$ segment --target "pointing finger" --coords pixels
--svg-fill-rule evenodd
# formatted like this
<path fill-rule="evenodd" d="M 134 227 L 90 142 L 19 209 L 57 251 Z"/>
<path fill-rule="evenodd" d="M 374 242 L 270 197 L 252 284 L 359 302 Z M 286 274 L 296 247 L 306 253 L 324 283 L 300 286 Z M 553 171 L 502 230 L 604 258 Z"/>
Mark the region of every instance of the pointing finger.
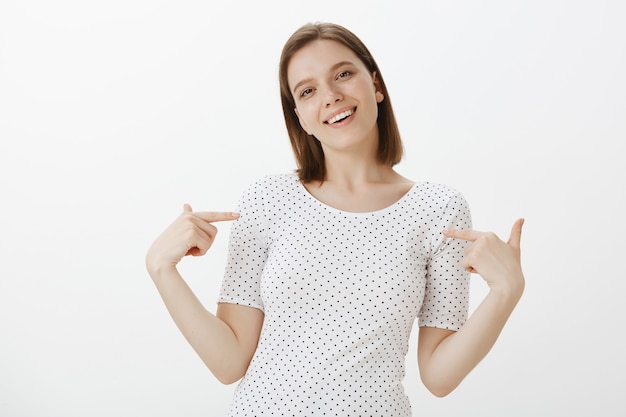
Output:
<path fill-rule="evenodd" d="M 184 206 L 184 213 L 193 213 L 197 217 L 208 222 L 229 221 L 235 220 L 239 217 L 239 213 L 233 212 L 193 212 L 192 208 L 189 204 L 185 203 Z"/>
<path fill-rule="evenodd" d="M 208 222 L 232 221 L 240 217 L 239 213 L 233 212 L 195 212 L 194 214 L 199 218 Z"/>
<path fill-rule="evenodd" d="M 481 236 L 481 232 L 473 230 L 446 229 L 443 232 L 444 236 L 451 238 L 464 240 L 472 242 L 479 238 Z"/>

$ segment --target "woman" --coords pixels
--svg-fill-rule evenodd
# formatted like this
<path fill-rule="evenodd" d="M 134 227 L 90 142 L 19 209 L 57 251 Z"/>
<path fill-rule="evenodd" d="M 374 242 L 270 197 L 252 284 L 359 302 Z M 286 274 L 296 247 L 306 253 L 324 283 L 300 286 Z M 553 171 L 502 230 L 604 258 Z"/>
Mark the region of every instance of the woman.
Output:
<path fill-rule="evenodd" d="M 522 294 L 525 285 L 520 263 L 521 218 L 514 225 L 508 243 L 493 234 L 471 230 L 470 212 L 462 195 L 448 186 L 409 181 L 392 169 L 402 157 L 402 144 L 382 75 L 366 46 L 348 30 L 335 24 L 307 24 L 296 31 L 284 45 L 279 73 L 284 116 L 298 166 L 296 173 L 266 176 L 250 186 L 241 199 L 238 213 L 194 212 L 189 205 L 152 245 L 146 257 L 147 267 L 174 321 L 212 372 L 224 384 L 240 380 L 228 415 L 236 416 L 285 415 L 411 415 L 410 404 L 402 386 L 409 336 L 415 318 L 419 319 L 418 364 L 422 382 L 437 397 L 449 394 L 490 350 Z M 205 310 L 175 268 L 184 255 L 203 256 L 214 241 L 217 221 L 232 221 L 228 260 L 216 314 Z M 468 273 L 477 272 L 489 285 L 491 291 L 468 319 Z"/>

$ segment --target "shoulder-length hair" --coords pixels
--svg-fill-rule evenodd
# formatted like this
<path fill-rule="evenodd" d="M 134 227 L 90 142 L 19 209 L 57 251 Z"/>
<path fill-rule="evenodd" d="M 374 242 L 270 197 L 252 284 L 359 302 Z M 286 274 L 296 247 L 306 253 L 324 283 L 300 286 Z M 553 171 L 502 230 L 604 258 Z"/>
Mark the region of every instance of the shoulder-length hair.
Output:
<path fill-rule="evenodd" d="M 379 141 L 377 155 L 377 159 L 380 163 L 393 166 L 401 161 L 403 153 L 403 146 L 387 89 L 382 75 L 379 68 L 372 55 L 364 44 L 354 33 L 339 25 L 331 23 L 308 23 L 296 30 L 287 41 L 284 46 L 281 54 L 279 66 L 279 77 L 281 100 L 286 126 L 297 164 L 297 172 L 300 179 L 303 183 L 314 181 L 324 181 L 326 173 L 324 153 L 320 143 L 316 138 L 306 133 L 301 126 L 295 111 L 295 101 L 289 88 L 287 76 L 287 71 L 289 63 L 294 54 L 309 43 L 315 40 L 330 40 L 338 42 L 352 50 L 372 74 L 376 73 L 376 82 L 384 98 L 382 102 L 378 103 L 378 114 L 377 125 L 379 133 Z"/>

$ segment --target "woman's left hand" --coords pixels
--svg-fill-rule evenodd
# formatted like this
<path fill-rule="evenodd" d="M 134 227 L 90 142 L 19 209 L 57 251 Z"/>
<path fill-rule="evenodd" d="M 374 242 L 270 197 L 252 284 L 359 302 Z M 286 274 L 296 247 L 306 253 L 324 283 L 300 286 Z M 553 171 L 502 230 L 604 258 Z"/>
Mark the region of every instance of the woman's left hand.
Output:
<path fill-rule="evenodd" d="M 465 240 L 471 242 L 466 249 L 461 265 L 469 272 L 478 273 L 489 285 L 490 289 L 510 295 L 521 296 L 525 282 L 521 266 L 521 256 L 520 247 L 521 233 L 524 219 L 518 219 L 513 225 L 510 236 L 507 242 L 502 241 L 498 236 L 491 232 L 483 232 L 472 230 L 462 230 L 452 229 L 444 230 L 443 233 L 446 237 Z"/>

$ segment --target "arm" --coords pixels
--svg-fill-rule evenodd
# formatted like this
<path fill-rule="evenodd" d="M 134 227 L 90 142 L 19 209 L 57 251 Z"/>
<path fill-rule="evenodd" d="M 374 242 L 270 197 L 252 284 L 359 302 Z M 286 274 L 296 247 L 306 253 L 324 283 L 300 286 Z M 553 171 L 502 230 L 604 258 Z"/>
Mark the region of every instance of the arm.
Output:
<path fill-rule="evenodd" d="M 185 210 L 153 243 L 146 256 L 146 266 L 170 314 L 186 339 L 215 376 L 223 383 L 233 383 L 244 375 L 256 348 L 263 320 L 263 313 L 256 308 L 227 304 L 220 304 L 216 315 L 207 311 L 180 275 L 176 266 L 184 255 L 201 256 L 208 251 L 218 230 L 211 222 L 233 220 L 239 217 L 233 213 L 193 212 L 189 206 L 185 204 Z"/>
<path fill-rule="evenodd" d="M 420 328 L 418 343 L 418 364 L 422 380 L 427 388 L 436 396 L 444 396 L 452 392 L 465 377 L 485 356 L 494 345 L 504 326 L 518 302 L 524 290 L 524 277 L 521 269 L 520 256 L 520 242 L 523 220 L 519 219 L 514 225 L 508 242 L 504 243 L 492 233 L 486 233 L 469 230 L 454 230 L 444 231 L 445 236 L 470 241 L 470 246 L 466 249 L 464 258 L 461 264 L 467 271 L 479 273 L 489 286 L 490 290 L 487 296 L 459 331 L 455 331 L 425 327 Z"/>

